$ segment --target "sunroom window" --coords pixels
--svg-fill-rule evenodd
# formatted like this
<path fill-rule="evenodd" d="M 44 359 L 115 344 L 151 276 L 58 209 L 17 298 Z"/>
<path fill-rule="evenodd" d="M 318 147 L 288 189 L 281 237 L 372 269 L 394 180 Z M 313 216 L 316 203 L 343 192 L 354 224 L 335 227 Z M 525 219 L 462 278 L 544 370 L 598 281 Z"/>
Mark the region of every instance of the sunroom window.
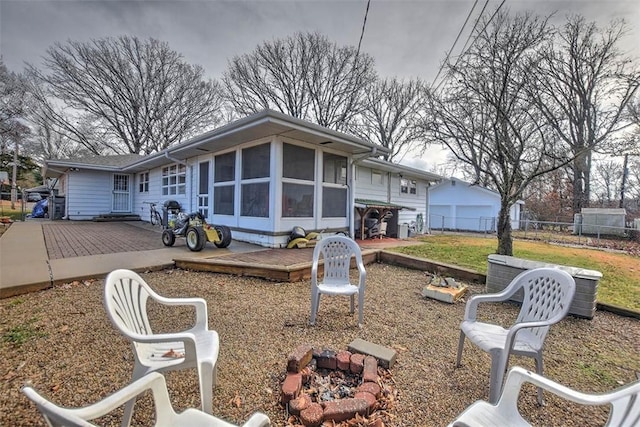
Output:
<path fill-rule="evenodd" d="M 241 213 L 242 216 L 263 217 L 269 217 L 270 208 L 269 199 L 270 157 L 271 145 L 269 143 L 243 149 L 242 155 Z"/>
<path fill-rule="evenodd" d="M 282 217 L 313 217 L 314 209 L 315 150 L 286 143 L 283 146 L 283 173 L 282 196 Z"/>
<path fill-rule="evenodd" d="M 235 182 L 236 160 L 236 151 L 215 156 L 214 161 L 214 177 L 213 200 L 213 210 L 214 214 L 223 215 L 235 215 Z"/>
<path fill-rule="evenodd" d="M 347 190 L 346 186 L 347 180 L 347 157 L 329 153 L 324 153 L 323 158 L 323 182 L 322 205 L 322 218 L 339 218 L 346 217 L 347 213 Z"/>

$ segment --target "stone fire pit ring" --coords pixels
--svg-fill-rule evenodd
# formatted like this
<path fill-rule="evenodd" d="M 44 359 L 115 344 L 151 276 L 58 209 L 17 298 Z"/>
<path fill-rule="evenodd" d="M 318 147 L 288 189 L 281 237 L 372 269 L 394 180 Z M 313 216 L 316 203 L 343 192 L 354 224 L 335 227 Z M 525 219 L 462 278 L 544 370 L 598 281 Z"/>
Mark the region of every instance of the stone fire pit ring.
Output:
<path fill-rule="evenodd" d="M 337 424 L 356 418 L 361 421 L 369 420 L 371 426 L 382 427 L 396 393 L 390 385 L 391 373 L 380 365 L 374 356 L 344 350 L 336 352 L 330 349 L 315 349 L 310 345 L 305 344 L 298 347 L 290 355 L 287 362 L 287 372 L 281 387 L 281 404 L 287 409 L 289 425 L 303 425 L 307 427 L 317 427 L 328 421 Z"/>

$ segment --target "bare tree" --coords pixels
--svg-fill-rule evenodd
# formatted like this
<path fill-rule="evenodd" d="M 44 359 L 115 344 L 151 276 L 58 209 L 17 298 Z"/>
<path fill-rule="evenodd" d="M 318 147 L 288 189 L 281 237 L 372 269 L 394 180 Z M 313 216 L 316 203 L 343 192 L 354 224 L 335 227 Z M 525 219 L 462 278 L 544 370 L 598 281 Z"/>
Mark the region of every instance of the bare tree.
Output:
<path fill-rule="evenodd" d="M 178 53 L 170 49 L 167 43 L 152 39 L 142 41 L 135 37 L 122 36 L 117 38 L 106 38 L 84 42 L 70 41 L 65 44 L 56 43 L 48 50 L 43 62 L 44 72 L 30 65 L 29 72 L 42 86 L 42 90 L 34 90 L 43 105 L 42 113 L 71 139 L 97 155 L 106 152 L 147 154 L 162 150 L 190 136 L 215 125 L 222 100 L 219 86 L 216 82 L 204 79 L 204 69 L 186 63 Z M 98 140 L 87 135 L 86 129 L 93 129 L 99 136 Z M 59 104 L 63 108 L 53 108 Z"/>
<path fill-rule="evenodd" d="M 25 119 L 28 108 L 28 85 L 26 79 L 22 75 L 9 71 L 0 59 L 0 155 L 4 156 L 9 153 L 9 147 L 11 147 L 12 154 L 11 171 L 11 209 L 15 209 L 15 205 L 17 201 L 18 181 L 18 170 L 20 167 L 20 157 L 19 153 L 21 145 L 30 132 L 29 124 Z"/>
<path fill-rule="evenodd" d="M 339 47 L 325 36 L 315 33 L 298 33 L 285 39 L 279 39 L 259 45 L 253 52 L 232 58 L 223 77 L 226 100 L 239 115 L 248 115 L 264 109 L 271 109 L 282 112 L 297 118 L 305 119 L 335 130 L 344 130 L 349 120 L 362 109 L 362 95 L 364 88 L 374 81 L 373 58 L 364 54 L 358 54 L 354 46 Z"/>
<path fill-rule="evenodd" d="M 83 145 L 78 144 L 68 137 L 63 130 L 56 127 L 56 124 L 43 119 L 43 117 L 31 112 L 29 117 L 33 130 L 28 144 L 24 146 L 23 153 L 29 156 L 40 164 L 44 164 L 47 159 L 59 159 L 81 157 L 89 157 L 96 152 L 92 150 L 89 150 Z M 91 130 L 87 129 L 85 133 L 90 136 Z"/>
<path fill-rule="evenodd" d="M 629 154 L 635 156 L 640 156 L 640 93 L 636 92 L 634 99 L 628 104 L 626 118 L 631 126 L 627 135 L 627 139 L 629 148 Z"/>
<path fill-rule="evenodd" d="M 522 197 L 527 186 L 538 177 L 561 167 L 569 161 L 565 156 L 561 142 L 545 118 L 535 107 L 528 93 L 528 88 L 540 60 L 538 49 L 552 37 L 546 19 L 524 14 L 510 18 L 506 12 L 500 12 L 490 20 L 484 22 L 474 34 L 474 44 L 453 64 L 448 64 L 448 79 L 441 93 L 431 96 L 429 112 L 422 125 L 428 141 L 446 145 L 458 160 L 473 170 L 476 183 L 487 182 L 500 194 L 501 207 L 497 223 L 498 253 L 508 255 L 513 254 L 511 225 L 509 212 L 512 205 Z"/>
<path fill-rule="evenodd" d="M 628 173 L 626 187 L 627 200 L 629 204 L 633 203 L 634 210 L 640 214 L 640 156 L 629 157 L 629 160 L 627 171 Z"/>
<path fill-rule="evenodd" d="M 540 221 L 559 222 L 569 223 L 573 221 L 573 215 L 571 203 L 572 184 L 564 170 L 558 169 L 534 179 L 524 192 L 523 197 L 525 201 L 527 216 L 531 219 Z"/>
<path fill-rule="evenodd" d="M 544 114 L 556 133 L 571 149 L 574 159 L 571 165 L 571 175 L 573 179 L 573 210 L 575 214 L 588 205 L 591 191 L 591 181 L 592 155 L 597 152 L 618 155 L 627 148 L 619 131 L 629 124 L 622 120 L 626 108 L 640 84 L 640 75 L 631 61 L 617 48 L 626 31 L 624 21 L 612 22 L 606 29 L 599 29 L 594 22 L 587 22 L 582 16 L 570 16 L 562 30 L 558 31 L 556 39 L 544 48 L 544 66 L 540 67 L 537 79 L 540 83 L 531 91 L 531 96 L 538 101 L 538 107 Z"/>
<path fill-rule="evenodd" d="M 21 126 L 19 122 L 26 114 L 27 106 L 28 83 L 22 75 L 9 71 L 4 64 L 0 57 L 0 135 L 14 132 L 15 128 Z"/>
<path fill-rule="evenodd" d="M 391 154 L 386 159 L 390 161 L 400 160 L 405 153 L 414 146 L 421 137 L 421 133 L 417 126 L 420 120 L 420 109 L 424 104 L 425 87 L 420 80 L 399 81 L 395 78 L 376 81 L 364 91 L 364 110 L 359 114 L 351 128 L 354 133 L 391 150 Z"/>
<path fill-rule="evenodd" d="M 623 166 L 618 162 L 611 160 L 605 160 L 603 161 L 595 162 L 593 181 L 593 192 L 597 202 L 602 207 L 617 207 L 617 203 L 620 194 L 623 172 Z"/>

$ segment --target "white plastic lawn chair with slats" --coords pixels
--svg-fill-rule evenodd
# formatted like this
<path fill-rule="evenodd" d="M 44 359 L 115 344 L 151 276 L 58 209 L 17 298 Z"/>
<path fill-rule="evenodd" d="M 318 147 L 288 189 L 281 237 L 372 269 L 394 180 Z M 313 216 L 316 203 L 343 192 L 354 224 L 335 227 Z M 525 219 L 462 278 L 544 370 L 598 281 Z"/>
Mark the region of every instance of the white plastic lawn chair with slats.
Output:
<path fill-rule="evenodd" d="M 216 366 L 219 350 L 218 332 L 208 329 L 208 320 L 206 301 L 200 298 L 166 298 L 156 294 L 139 275 L 130 270 L 120 269 L 110 273 L 105 280 L 104 303 L 109 318 L 125 337 L 131 341 L 135 358 L 132 382 L 149 373 L 156 371 L 161 372 L 196 367 L 198 372 L 202 410 L 208 414 L 212 413 L 212 395 L 216 377 Z M 180 332 L 155 334 L 152 330 L 147 313 L 147 302 L 150 298 L 161 304 L 171 306 L 180 306 L 189 305 L 195 308 L 195 323 L 191 328 Z M 123 425 L 129 425 L 135 403 L 134 398 L 125 406 Z"/>
<path fill-rule="evenodd" d="M 582 405 L 597 406 L 610 405 L 610 412 L 606 426 L 617 427 L 634 427 L 640 425 L 640 381 L 633 382 L 607 393 L 597 394 L 588 394 L 579 392 L 519 367 L 514 367 L 509 372 L 502 393 L 496 405 L 483 401 L 477 401 L 470 406 L 449 425 L 449 427 L 509 427 L 532 426 L 520 414 L 518 408 L 518 398 L 522 384 L 527 382 L 565 399 Z"/>
<path fill-rule="evenodd" d="M 319 307 L 321 294 L 350 296 L 350 313 L 355 313 L 355 296 L 358 296 L 358 323 L 361 328 L 363 321 L 363 310 L 365 290 L 366 271 L 363 262 L 360 248 L 356 242 L 348 237 L 337 235 L 323 238 L 317 243 L 314 249 L 311 277 L 311 313 L 310 324 L 314 325 Z M 354 257 L 359 274 L 358 284 L 351 284 L 350 277 L 350 268 L 352 255 Z M 318 276 L 319 265 L 321 257 L 323 261 L 323 276 L 321 281 Z"/>
<path fill-rule="evenodd" d="M 30 385 L 22 388 L 23 393 L 35 404 L 47 423 L 54 427 L 79 427 L 94 426 L 90 421 L 108 414 L 124 404 L 149 390 L 152 392 L 155 409 L 155 427 L 170 427 L 183 426 L 196 427 L 200 426 L 217 427 L 235 427 L 235 425 L 196 409 L 190 408 L 180 413 L 176 413 L 171 404 L 163 375 L 159 373 L 150 373 L 115 393 L 92 405 L 81 408 L 64 408 L 54 404 L 39 394 Z M 269 419 L 265 414 L 257 412 L 253 414 L 243 427 L 261 427 L 270 425 Z"/>
<path fill-rule="evenodd" d="M 490 383 L 489 401 L 495 403 L 499 396 L 510 355 L 513 354 L 535 358 L 537 374 L 543 375 L 542 350 L 549 326 L 558 322 L 566 316 L 575 292 L 575 280 L 566 272 L 556 268 L 544 267 L 525 271 L 516 276 L 503 291 L 493 294 L 475 295 L 468 300 L 466 305 L 464 319 L 460 326 L 461 330 L 457 354 L 456 367 L 460 366 L 465 337 L 491 356 Z M 477 321 L 478 304 L 482 302 L 503 302 L 508 300 L 519 290 L 523 290 L 523 299 L 518 317 L 513 325 L 506 329 L 501 326 Z M 542 405 L 542 392 L 538 389 L 538 400 Z"/>

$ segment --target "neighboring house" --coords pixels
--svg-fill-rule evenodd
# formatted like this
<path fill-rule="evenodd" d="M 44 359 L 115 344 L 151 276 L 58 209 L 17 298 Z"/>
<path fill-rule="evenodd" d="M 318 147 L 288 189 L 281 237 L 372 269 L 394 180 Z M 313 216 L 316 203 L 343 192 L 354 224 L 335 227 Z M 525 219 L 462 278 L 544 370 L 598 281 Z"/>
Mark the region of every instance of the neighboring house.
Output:
<path fill-rule="evenodd" d="M 234 239 L 272 247 L 284 246 L 293 227 L 300 226 L 308 230 L 331 232 L 342 230 L 354 232 L 355 202 L 356 197 L 396 203 L 426 213 L 428 182 L 440 177 L 373 158 L 390 153 L 388 149 L 366 141 L 270 110 L 266 110 L 196 137 L 152 155 L 104 156 L 86 159 L 49 160 L 46 164 L 46 176 L 59 179 L 59 198 L 64 201 L 64 218 L 74 220 L 88 220 L 104 214 L 138 214 L 144 221 L 149 218 L 149 202 L 157 202 L 160 209 L 166 200 L 176 200 L 186 212 L 200 211 L 211 224 L 227 225 L 232 229 Z M 375 185 L 370 178 L 378 172 L 385 175 L 381 185 Z M 414 218 L 415 212 L 405 217 L 403 209 L 397 218 L 407 222 Z M 359 189 L 360 182 L 366 188 L 380 190 L 385 185 L 385 192 L 375 193 Z M 407 176 L 404 189 L 401 184 L 403 173 Z M 356 169 L 363 171 L 361 177 L 356 177 Z"/>
<path fill-rule="evenodd" d="M 416 234 L 428 233 L 428 226 L 430 187 L 434 183 L 440 181 L 442 177 L 428 172 L 374 158 L 367 158 L 357 164 L 356 173 L 356 225 L 363 215 L 367 216 L 368 212 L 375 210 L 381 215 L 386 211 L 391 211 L 393 216 L 387 220 L 388 225 L 386 235 L 393 237 L 402 236 L 401 225 L 413 226 Z"/>
<path fill-rule="evenodd" d="M 468 183 L 456 178 L 442 179 L 442 182 L 430 188 L 429 217 L 429 224 L 431 229 L 439 229 L 469 231 L 492 232 L 496 231 L 497 225 L 497 219 L 500 209 L 500 196 L 497 192 L 475 185 Z M 510 208 L 511 225 L 513 229 L 520 229 L 520 211 L 525 202 L 519 201 Z"/>

